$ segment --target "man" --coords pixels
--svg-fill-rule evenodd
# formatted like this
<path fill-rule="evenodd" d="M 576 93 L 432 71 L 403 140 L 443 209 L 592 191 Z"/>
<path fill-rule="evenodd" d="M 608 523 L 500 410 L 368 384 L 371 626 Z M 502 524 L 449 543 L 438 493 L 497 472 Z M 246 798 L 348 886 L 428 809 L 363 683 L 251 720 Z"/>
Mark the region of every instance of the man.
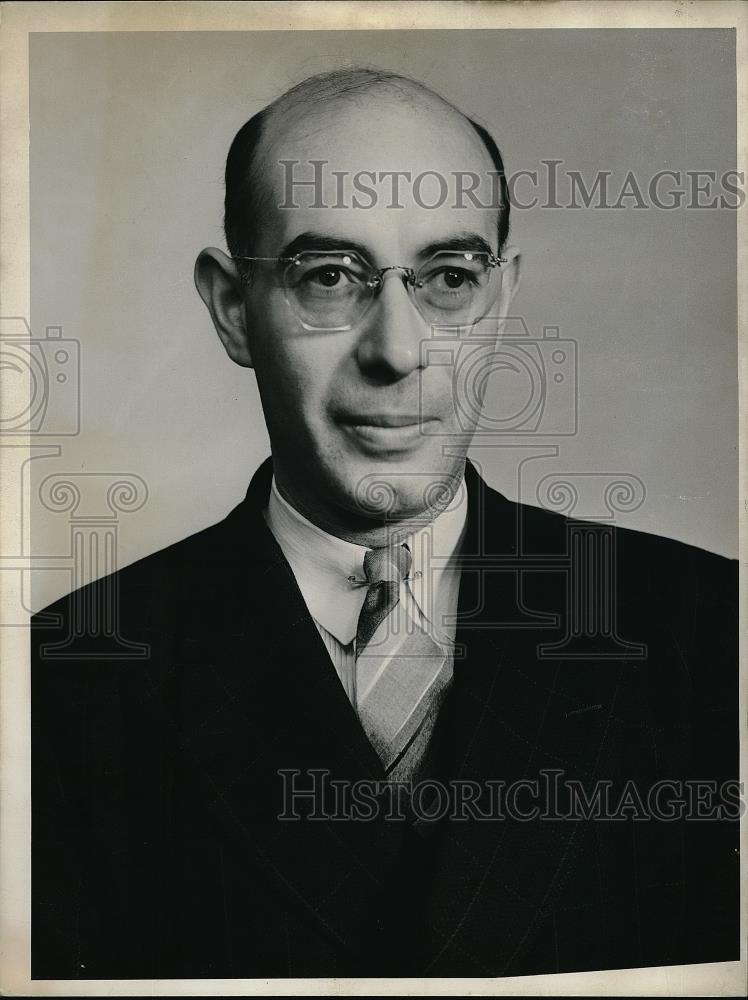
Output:
<path fill-rule="evenodd" d="M 574 524 L 555 514 L 510 502 L 486 486 L 466 456 L 480 413 L 456 391 L 460 351 L 485 352 L 486 329 L 498 338 L 519 280 L 519 254 L 508 243 L 509 204 L 484 197 L 504 168 L 490 135 L 428 89 L 402 76 L 348 69 L 305 81 L 248 122 L 234 140 L 226 166 L 226 230 L 229 253 L 207 249 L 197 258 L 196 284 L 229 357 L 256 371 L 273 457 L 256 472 L 245 499 L 225 520 L 57 603 L 37 618 L 33 639 L 33 976 L 60 978 L 363 976 L 493 976 L 738 959 L 736 565 L 724 558 L 659 537 Z M 585 632 L 583 648 L 567 642 L 580 584 L 594 602 L 602 593 L 616 620 Z M 613 575 L 593 576 L 593 561 L 579 571 L 580 530 L 598 538 Z M 394 181 L 430 176 L 437 187 L 362 194 L 361 179 Z M 440 179 L 475 178 L 481 198 L 442 199 Z M 103 655 L 101 610 L 115 615 L 121 657 Z"/>

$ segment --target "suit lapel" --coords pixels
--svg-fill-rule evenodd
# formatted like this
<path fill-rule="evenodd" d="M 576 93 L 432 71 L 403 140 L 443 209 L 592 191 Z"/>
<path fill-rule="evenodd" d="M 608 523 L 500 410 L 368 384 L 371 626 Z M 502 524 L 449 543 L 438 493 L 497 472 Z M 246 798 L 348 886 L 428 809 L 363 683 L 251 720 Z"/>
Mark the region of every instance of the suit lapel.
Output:
<path fill-rule="evenodd" d="M 255 861 L 259 878 L 270 880 L 295 908 L 351 953 L 361 955 L 377 943 L 377 918 L 391 898 L 391 884 L 400 853 L 404 825 L 379 818 L 370 822 L 339 822 L 346 805 L 339 789 L 356 781 L 384 779 L 381 764 L 364 734 L 286 561 L 261 517 L 273 473 L 268 463 L 257 472 L 245 501 L 222 523 L 224 543 L 215 560 L 223 575 L 220 595 L 207 596 L 209 631 L 194 623 L 190 660 L 180 671 L 183 730 L 191 735 L 185 750 L 190 759 L 185 774 L 196 773 L 198 786 L 189 791 L 209 807 L 214 834 L 223 837 L 228 832 L 240 866 Z"/>
<path fill-rule="evenodd" d="M 456 641 L 465 654 L 455 665 L 454 684 L 438 727 L 438 772 L 445 784 L 473 782 L 479 791 L 476 811 L 442 823 L 434 836 L 434 876 L 427 905 L 425 948 L 419 958 L 433 975 L 463 974 L 467 965 L 478 975 L 510 974 L 537 926 L 571 875 L 579 841 L 576 821 L 511 819 L 505 790 L 514 785 L 518 792 L 513 809 L 527 812 L 535 802 L 535 786 L 516 783 L 537 781 L 540 795 L 554 782 L 553 770 L 588 780 L 601 753 L 606 732 L 604 711 L 584 712 L 593 699 L 597 709 L 612 705 L 620 666 L 539 660 L 536 646 L 558 634 L 532 622 L 556 622 L 563 603 L 561 575 L 551 572 L 528 574 L 532 585 L 519 584 L 516 571 L 463 574 Z M 463 551 L 469 559 L 476 554 L 512 557 L 524 551 L 523 509 L 489 490 L 469 466 L 467 476 L 470 501 L 469 529 Z M 562 554 L 565 541 L 562 518 L 551 518 L 544 538 L 534 538 L 550 556 Z M 522 623 L 513 627 L 503 624 L 507 619 Z"/>

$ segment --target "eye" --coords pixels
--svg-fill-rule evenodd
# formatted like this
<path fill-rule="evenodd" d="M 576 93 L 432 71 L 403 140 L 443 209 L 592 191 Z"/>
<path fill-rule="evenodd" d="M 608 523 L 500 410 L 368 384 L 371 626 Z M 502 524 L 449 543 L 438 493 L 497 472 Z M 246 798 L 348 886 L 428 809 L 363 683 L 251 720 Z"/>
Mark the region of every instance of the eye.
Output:
<path fill-rule="evenodd" d="M 334 287 L 340 282 L 342 274 L 340 268 L 334 267 L 328 267 L 318 271 L 314 276 L 322 286 L 329 288 Z"/>
<path fill-rule="evenodd" d="M 466 291 L 476 285 L 476 277 L 468 270 L 456 267 L 441 267 L 425 279 L 424 284 L 431 287 L 434 292 L 448 292 Z"/>
<path fill-rule="evenodd" d="M 342 293 L 352 291 L 355 286 L 361 284 L 362 278 L 351 270 L 351 268 L 332 263 L 325 263 L 312 266 L 302 274 L 298 276 L 302 285 L 310 291 L 326 291 Z"/>
<path fill-rule="evenodd" d="M 453 269 L 443 271 L 444 281 L 447 287 L 453 289 L 461 288 L 466 279 L 466 273 Z"/>

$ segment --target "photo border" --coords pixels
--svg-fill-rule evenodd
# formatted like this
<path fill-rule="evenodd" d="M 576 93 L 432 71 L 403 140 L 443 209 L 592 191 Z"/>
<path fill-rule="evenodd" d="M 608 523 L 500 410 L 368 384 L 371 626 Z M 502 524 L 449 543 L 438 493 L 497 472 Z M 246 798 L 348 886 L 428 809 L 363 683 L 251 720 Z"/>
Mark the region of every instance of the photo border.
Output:
<path fill-rule="evenodd" d="M 719 0 L 675 3 L 628 0 L 524 4 L 478 4 L 471 2 L 379 2 L 374 5 L 344 2 L 196 2 L 3 3 L 0 12 L 0 308 L 3 316 L 30 317 L 29 178 L 29 35 L 34 32 L 193 31 L 465 29 L 664 28 L 675 29 L 736 28 L 738 170 L 748 174 L 746 134 L 748 5 Z M 4 995 L 41 996 L 153 995 L 190 996 L 303 995 L 473 995 L 743 996 L 748 972 L 746 944 L 748 889 L 744 864 L 741 888 L 741 958 L 739 962 L 490 979 L 308 979 L 30 980 L 30 700 L 28 632 L 23 628 L 3 628 L 0 616 L 0 920 L 0 991 Z M 741 667 L 740 672 L 741 778 L 746 778 L 746 594 L 745 561 L 748 519 L 746 484 L 746 262 L 748 258 L 748 226 L 738 226 L 738 348 L 740 391 L 740 498 L 739 502 Z M 17 495 L 16 468 L 0 448 L 0 504 Z M 8 412 L 19 412 L 24 389 L 18 385 L 0 404 Z M 18 537 L 18 524 L 0 526 L 0 553 L 10 550 L 9 539 Z M 741 855 L 748 858 L 748 821 L 741 818 Z M 30 552 L 29 516 L 23 516 L 23 552 Z"/>

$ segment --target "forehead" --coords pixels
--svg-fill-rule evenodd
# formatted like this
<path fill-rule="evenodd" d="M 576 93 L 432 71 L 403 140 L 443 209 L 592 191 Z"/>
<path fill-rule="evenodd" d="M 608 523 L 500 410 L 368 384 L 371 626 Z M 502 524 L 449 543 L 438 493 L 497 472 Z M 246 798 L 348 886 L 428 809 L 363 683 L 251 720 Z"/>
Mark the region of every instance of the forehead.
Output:
<path fill-rule="evenodd" d="M 271 256 L 302 233 L 317 232 L 335 238 L 348 236 L 370 247 L 373 256 L 416 254 L 419 248 L 454 233 L 475 232 L 495 247 L 498 218 L 495 169 L 491 157 L 470 123 L 450 106 L 429 97 L 402 98 L 380 93 L 371 93 L 277 114 L 270 122 L 255 163 L 260 186 L 261 228 L 256 244 Z M 466 188 L 475 191 L 474 199 L 465 195 Z"/>

